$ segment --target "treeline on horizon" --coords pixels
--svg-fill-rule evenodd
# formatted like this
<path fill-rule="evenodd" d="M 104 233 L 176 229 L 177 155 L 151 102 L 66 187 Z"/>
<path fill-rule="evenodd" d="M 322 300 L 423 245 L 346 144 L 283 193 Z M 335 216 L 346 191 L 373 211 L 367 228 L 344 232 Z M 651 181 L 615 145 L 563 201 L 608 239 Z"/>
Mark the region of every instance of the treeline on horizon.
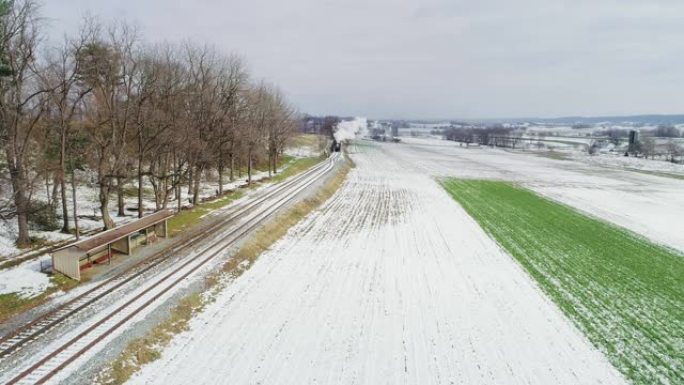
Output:
<path fill-rule="evenodd" d="M 587 151 L 592 155 L 597 153 L 604 146 L 609 143 L 615 146 L 628 145 L 626 153 L 633 156 L 640 156 L 653 159 L 660 157 L 672 163 L 681 163 L 684 156 L 684 146 L 676 141 L 683 134 L 676 127 L 669 125 L 661 125 L 649 130 L 636 130 L 640 132 L 635 143 L 628 143 L 631 130 L 620 128 L 602 128 L 598 127 L 589 135 L 584 136 L 590 141 L 586 146 Z M 440 129 L 431 130 L 432 135 L 441 135 L 444 139 L 469 144 L 476 144 L 486 146 L 514 148 L 523 146 L 526 141 L 538 149 L 546 148 L 544 140 L 556 138 L 563 140 L 563 136 L 557 136 L 553 131 L 537 131 L 525 136 L 526 126 L 505 126 L 501 124 L 492 124 L 484 126 L 471 125 L 465 126 L 456 126 Z M 667 141 L 659 145 L 655 139 Z"/>
<path fill-rule="evenodd" d="M 250 183 L 254 164 L 267 165 L 269 172 L 275 172 L 287 141 L 299 127 L 301 120 L 295 109 L 277 87 L 251 79 L 247 66 L 241 58 L 202 44 L 150 44 L 132 27 L 124 22 L 103 26 L 95 18 L 85 18 L 76 34 L 69 36 L 59 46 L 47 46 L 41 38 L 44 28 L 39 8 L 33 0 L 0 0 L 0 135 L 4 159 L 0 166 L 5 197 L 0 208 L 0 217 L 5 220 L 17 217 L 17 247 L 29 247 L 29 219 L 47 208 L 36 208 L 35 198 L 38 187 L 47 189 L 48 209 L 61 217 L 62 232 L 71 232 L 67 194 L 74 197 L 72 221 L 77 223 L 75 171 L 86 170 L 93 174 L 98 191 L 98 202 L 104 229 L 115 227 L 109 212 L 110 195 L 116 195 L 119 214 L 123 214 L 123 198 L 126 188 L 137 189 L 139 216 L 143 214 L 143 187 L 147 182 L 153 187 L 156 209 L 165 208 L 176 199 L 180 208 L 181 186 L 188 188 L 192 204 L 197 202 L 201 180 L 210 172 L 218 173 L 217 192 L 222 194 L 224 179 L 232 180 L 244 170 Z"/>

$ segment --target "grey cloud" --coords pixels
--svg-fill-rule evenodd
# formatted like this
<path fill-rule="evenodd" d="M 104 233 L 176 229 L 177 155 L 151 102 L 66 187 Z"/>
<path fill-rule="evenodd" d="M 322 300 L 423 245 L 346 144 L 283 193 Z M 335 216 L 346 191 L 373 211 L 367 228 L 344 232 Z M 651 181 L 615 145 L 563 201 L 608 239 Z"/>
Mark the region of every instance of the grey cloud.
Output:
<path fill-rule="evenodd" d="M 684 81 L 684 72 L 678 69 L 684 58 L 684 3 L 673 0 L 648 1 L 586 0 L 487 0 L 479 1 L 445 0 L 414 1 L 308 0 L 276 1 L 272 0 L 238 1 L 121 0 L 117 2 L 98 0 L 50 0 L 44 7 L 45 15 L 52 18 L 53 31 L 73 30 L 83 12 L 89 11 L 105 18 L 125 18 L 138 22 L 148 40 L 206 40 L 227 51 L 235 51 L 246 57 L 255 75 L 280 83 L 302 110 L 314 113 L 358 114 L 379 117 L 470 117 L 535 116 L 682 112 L 680 89 Z"/>

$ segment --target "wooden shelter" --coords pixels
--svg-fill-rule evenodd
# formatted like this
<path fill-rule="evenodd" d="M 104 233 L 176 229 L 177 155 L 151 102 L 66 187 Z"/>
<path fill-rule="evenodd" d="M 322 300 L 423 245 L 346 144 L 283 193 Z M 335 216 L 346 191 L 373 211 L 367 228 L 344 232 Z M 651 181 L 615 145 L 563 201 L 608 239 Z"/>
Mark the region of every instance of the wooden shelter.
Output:
<path fill-rule="evenodd" d="M 96 235 L 71 244 L 54 251 L 52 255 L 52 263 L 53 271 L 58 272 L 73 279 L 80 280 L 80 271 L 95 264 L 104 263 L 110 263 L 113 252 L 130 255 L 134 249 L 140 245 L 154 242 L 157 237 L 168 237 L 167 220 L 175 214 L 172 209 L 165 209 L 119 227 L 105 231 Z"/>

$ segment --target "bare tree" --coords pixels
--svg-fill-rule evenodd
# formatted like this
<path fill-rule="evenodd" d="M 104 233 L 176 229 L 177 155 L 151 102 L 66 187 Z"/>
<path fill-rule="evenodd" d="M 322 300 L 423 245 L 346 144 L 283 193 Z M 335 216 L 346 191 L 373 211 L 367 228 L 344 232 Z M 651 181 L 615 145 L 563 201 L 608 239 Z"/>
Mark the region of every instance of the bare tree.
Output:
<path fill-rule="evenodd" d="M 276 174 L 279 157 L 283 151 L 287 141 L 291 138 L 297 127 L 295 118 L 296 112 L 294 108 L 290 106 L 283 94 L 279 89 L 273 87 L 270 92 L 269 111 L 271 115 L 267 129 L 269 172 L 269 176 L 271 171 Z"/>
<path fill-rule="evenodd" d="M 39 40 L 37 8 L 32 0 L 19 0 L 8 4 L 5 14 L 1 16 L 0 31 L 0 53 L 5 66 L 0 83 L 0 137 L 6 157 L 13 190 L 14 207 L 18 222 L 18 237 L 16 243 L 18 247 L 28 247 L 30 243 L 28 224 L 31 185 L 28 173 L 32 142 L 32 135 L 44 112 L 47 90 L 40 87 L 35 74 L 39 70 L 36 55 Z"/>
<path fill-rule="evenodd" d="M 105 229 L 114 228 L 114 223 L 109 213 L 110 193 L 117 191 L 121 202 L 123 180 L 128 176 L 124 173 L 127 163 L 127 145 L 131 120 L 137 65 L 135 58 L 138 39 L 135 31 L 125 24 L 110 27 L 106 40 L 98 31 L 82 50 L 79 58 L 80 62 L 81 76 L 84 86 L 93 89 L 86 100 L 86 124 L 90 143 L 93 148 L 91 156 L 91 167 L 97 171 L 100 209 Z M 121 203 L 118 210 L 122 211 Z"/>
<path fill-rule="evenodd" d="M 230 56 L 220 64 L 220 70 L 217 80 L 218 84 L 216 97 L 219 103 L 215 112 L 212 143 L 216 158 L 218 177 L 218 191 L 219 195 L 223 193 L 224 172 L 226 164 L 226 155 L 229 159 L 230 177 L 232 181 L 233 175 L 235 148 L 237 143 L 243 104 L 241 99 L 243 91 L 248 85 L 248 75 L 241 59 L 236 56 Z"/>
<path fill-rule="evenodd" d="M 669 157 L 669 161 L 673 163 L 677 163 L 677 158 L 682 156 L 683 154 L 684 156 L 684 148 L 673 140 L 669 140 L 666 145 L 667 153 Z"/>
<path fill-rule="evenodd" d="M 29 221 L 34 183 L 42 179 L 50 208 L 55 217 L 61 200 L 62 232 L 71 231 L 67 191 L 70 183 L 73 203 L 72 216 L 78 237 L 77 169 L 97 184 L 99 206 L 105 230 L 115 226 L 109 208 L 111 198 L 115 196 L 119 215 L 125 215 L 124 194 L 130 179 L 137 179 L 137 201 L 138 217 L 144 214 L 144 185 L 152 185 L 156 210 L 166 207 L 173 198 L 182 208 L 181 185 L 187 186 L 193 204 L 198 203 L 201 182 L 218 173 L 218 194 L 222 194 L 227 167 L 231 181 L 246 168 L 248 184 L 252 182 L 254 168 L 267 165 L 270 174 L 276 172 L 287 141 L 297 129 L 296 112 L 277 87 L 250 81 L 246 65 L 239 57 L 222 53 L 211 47 L 188 44 L 181 46 L 143 46 L 135 29 L 125 24 L 116 24 L 106 27 L 93 18 L 86 18 L 80 33 L 46 52 L 44 56 L 37 55 L 39 39 L 37 8 L 32 0 L 0 1 L 0 139 L 12 188 L 12 202 L 0 202 L 0 218 L 18 217 L 19 247 L 29 246 Z"/>
<path fill-rule="evenodd" d="M 656 154 L 656 143 L 654 139 L 649 137 L 647 137 L 642 139 L 640 145 L 641 143 L 640 149 L 646 159 L 650 156 L 653 160 Z"/>
<path fill-rule="evenodd" d="M 154 191 L 156 209 L 166 208 L 169 201 L 169 196 L 181 182 L 187 171 L 185 158 L 182 154 L 185 140 L 189 131 L 183 119 L 184 115 L 183 111 L 187 94 L 186 90 L 188 73 L 180 59 L 177 48 L 167 45 L 153 48 L 147 51 L 142 62 L 140 89 L 137 96 L 139 100 L 136 115 L 136 134 L 138 145 L 138 213 L 142 216 L 143 188 L 143 176 L 147 174 Z M 146 163 L 149 170 L 144 170 Z"/>
<path fill-rule="evenodd" d="M 246 153 L 247 173 L 247 183 L 251 185 L 252 181 L 253 164 L 257 153 L 261 150 L 264 143 L 265 135 L 269 123 L 270 101 L 269 88 L 265 83 L 261 82 L 250 89 L 246 92 L 247 105 L 246 120 L 242 135 Z"/>
<path fill-rule="evenodd" d="M 63 46 L 53 51 L 53 56 L 48 57 L 48 65 L 44 72 L 40 75 L 45 87 L 51 90 L 49 94 L 49 106 L 54 124 L 56 125 L 59 137 L 59 171 L 57 176 L 60 187 L 63 226 L 61 232 L 69 233 L 69 219 L 66 192 L 66 179 L 68 140 L 73 124 L 85 97 L 93 90 L 89 86 L 79 87 L 80 62 L 78 59 L 81 55 L 86 43 L 91 37 L 93 23 L 86 22 L 78 38 L 71 40 L 66 38 Z"/>

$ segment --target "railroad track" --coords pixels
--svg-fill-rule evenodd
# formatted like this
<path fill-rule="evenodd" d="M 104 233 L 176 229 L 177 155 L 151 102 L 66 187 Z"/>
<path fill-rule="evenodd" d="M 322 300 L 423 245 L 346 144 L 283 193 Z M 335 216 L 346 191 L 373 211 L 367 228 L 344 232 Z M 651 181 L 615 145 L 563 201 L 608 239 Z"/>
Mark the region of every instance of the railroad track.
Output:
<path fill-rule="evenodd" d="M 7 382 L 8 384 L 21 383 L 43 383 L 53 376 L 78 357 L 140 312 L 183 280 L 220 254 L 232 243 L 261 224 L 261 222 L 333 168 L 339 156 L 334 156 L 301 175 L 279 186 L 258 199 L 235 208 L 229 217 L 218 222 L 210 228 L 215 229 L 241 218 L 245 220 L 229 232 L 220 236 L 210 245 L 191 256 L 174 262 L 172 271 L 150 284 L 138 287 L 133 292 L 132 298 L 57 348 Z M 6 337 L 1 342 L 6 356 L 86 308 L 130 282 L 158 264 L 147 261 L 146 265 L 140 264 L 103 283 Z M 207 230 L 184 241 L 169 251 L 156 256 L 158 263 L 160 258 L 166 259 L 206 239 L 214 231 Z M 275 200 L 267 207 L 251 210 L 269 199 Z"/>
<path fill-rule="evenodd" d="M 135 265 L 64 304 L 58 308 L 37 318 L 31 322 L 8 334 L 0 339 L 0 359 L 14 352 L 27 343 L 84 309 L 127 284 L 134 279 L 141 277 L 150 270 L 159 267 L 159 263 L 193 246 L 198 242 L 215 235 L 214 231 L 237 219 L 248 211 L 293 185 L 325 166 L 325 161 L 315 167 L 268 192 L 264 196 L 236 207 L 225 218 L 196 234 L 192 235 L 181 242 Z"/>
<path fill-rule="evenodd" d="M 215 235 L 214 231 L 237 219 L 248 211 L 300 181 L 325 166 L 324 162 L 293 179 L 278 186 L 261 197 L 236 207 L 224 219 L 219 221 L 208 228 L 196 234 L 190 236 L 181 242 L 133 266 L 62 305 L 56 309 L 41 316 L 29 323 L 4 336 L 0 340 L 0 359 L 2 359 L 56 326 L 110 294 L 123 287 L 136 278 L 143 278 L 144 274 L 151 270 L 159 267 L 159 263 L 193 246 L 197 243 Z"/>

